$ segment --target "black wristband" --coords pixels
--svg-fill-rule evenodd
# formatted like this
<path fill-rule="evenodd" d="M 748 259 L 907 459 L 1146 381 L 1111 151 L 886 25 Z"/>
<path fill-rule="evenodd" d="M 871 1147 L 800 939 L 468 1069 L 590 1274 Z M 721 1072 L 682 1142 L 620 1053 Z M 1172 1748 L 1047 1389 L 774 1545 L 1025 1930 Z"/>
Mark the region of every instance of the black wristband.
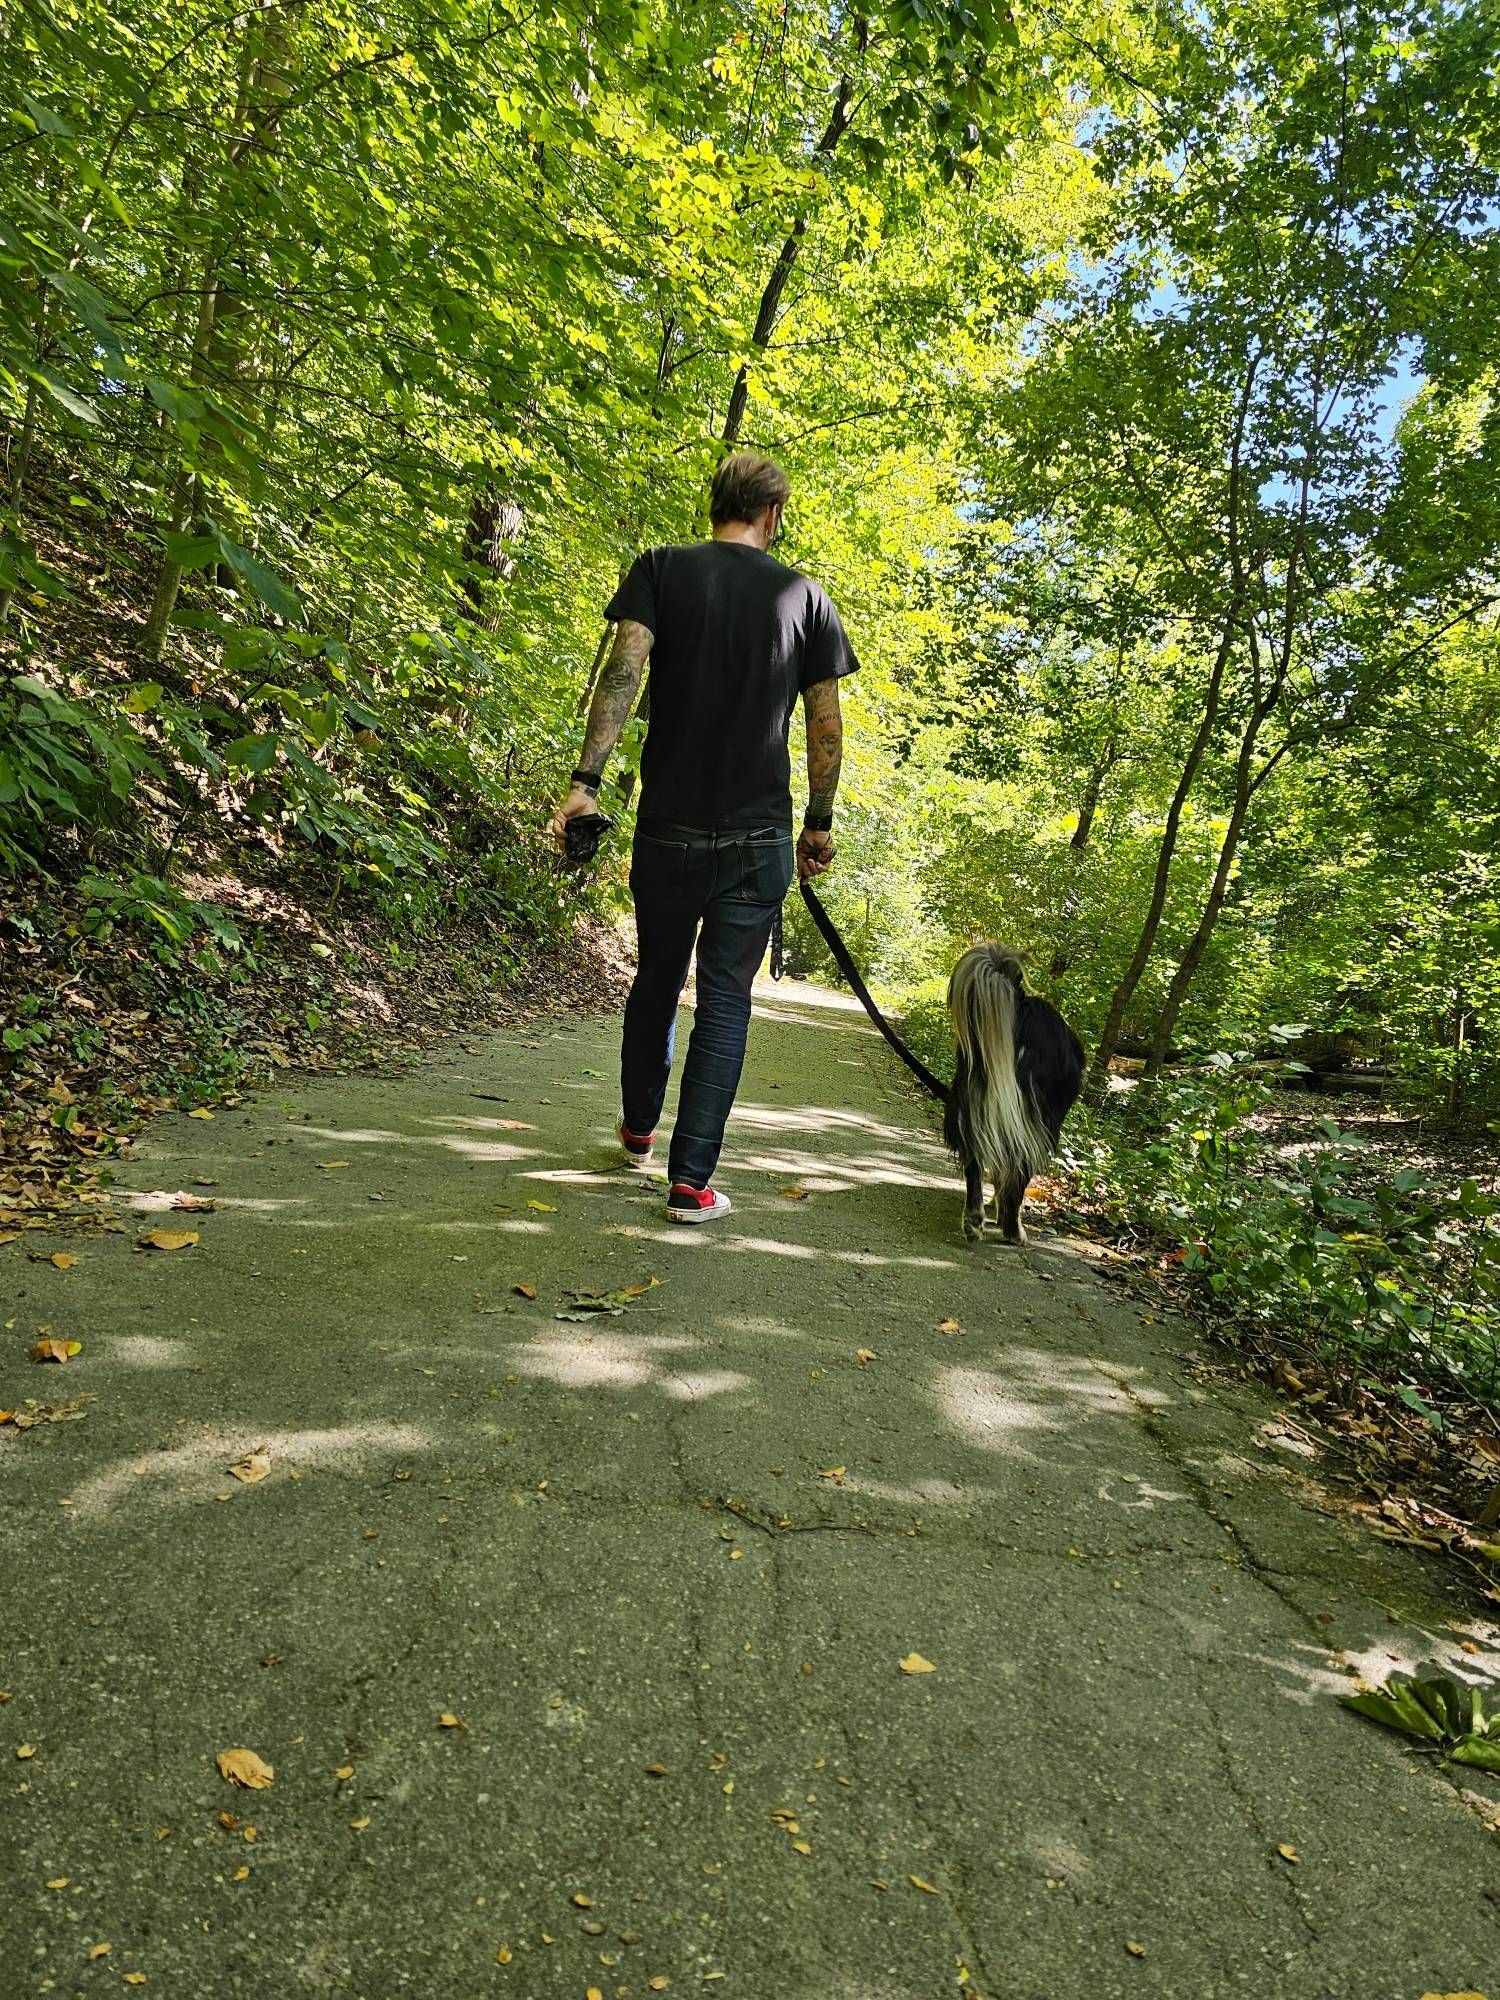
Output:
<path fill-rule="evenodd" d="M 596 795 L 602 782 L 603 772 L 591 772 L 578 767 L 572 772 L 570 781 L 573 785 L 583 787 Z"/>
<path fill-rule="evenodd" d="M 813 814 L 809 812 L 804 815 L 803 830 L 824 832 L 831 831 L 833 823 L 833 816 L 831 812 L 822 814 Z"/>

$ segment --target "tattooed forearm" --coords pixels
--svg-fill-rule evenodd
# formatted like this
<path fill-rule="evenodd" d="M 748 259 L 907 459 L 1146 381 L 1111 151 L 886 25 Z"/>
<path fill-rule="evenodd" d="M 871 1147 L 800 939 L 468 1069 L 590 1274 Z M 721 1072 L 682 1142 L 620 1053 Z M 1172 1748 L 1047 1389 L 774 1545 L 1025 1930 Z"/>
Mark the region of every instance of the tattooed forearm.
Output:
<path fill-rule="evenodd" d="M 579 768 L 591 771 L 600 771 L 617 744 L 634 703 L 653 640 L 650 629 L 632 620 L 622 620 L 597 684 L 590 709 Z"/>
<path fill-rule="evenodd" d="M 804 694 L 809 790 L 808 813 L 816 815 L 831 813 L 838 786 L 841 766 L 843 732 L 837 679 L 829 679 L 809 686 Z"/>

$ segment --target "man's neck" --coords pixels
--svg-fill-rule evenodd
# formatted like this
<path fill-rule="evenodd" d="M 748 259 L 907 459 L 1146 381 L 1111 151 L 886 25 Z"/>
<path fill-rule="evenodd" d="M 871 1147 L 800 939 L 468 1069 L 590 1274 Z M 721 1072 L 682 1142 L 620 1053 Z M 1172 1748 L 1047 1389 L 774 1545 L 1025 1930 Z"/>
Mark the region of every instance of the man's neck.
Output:
<path fill-rule="evenodd" d="M 765 552 L 766 544 L 760 532 L 753 524 L 740 522 L 729 522 L 715 528 L 711 537 L 714 541 L 741 543 Z"/>

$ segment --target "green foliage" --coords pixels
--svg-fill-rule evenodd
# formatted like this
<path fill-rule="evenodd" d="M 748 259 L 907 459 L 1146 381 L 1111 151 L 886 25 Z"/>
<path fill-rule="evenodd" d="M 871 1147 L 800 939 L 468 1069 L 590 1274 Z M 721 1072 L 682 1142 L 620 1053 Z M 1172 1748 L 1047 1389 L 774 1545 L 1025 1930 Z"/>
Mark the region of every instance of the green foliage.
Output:
<path fill-rule="evenodd" d="M 1483 1689 L 1445 1674 L 1411 1679 L 1395 1676 L 1379 1689 L 1339 1697 L 1342 1705 L 1388 1729 L 1441 1751 L 1448 1762 L 1500 1773 L 1500 1716 L 1486 1713 Z"/>
<path fill-rule="evenodd" d="M 1418 1391 L 1421 1384 L 1500 1402 L 1500 1203 L 1468 1179 L 1454 1191 L 1436 1191 L 1416 1168 L 1385 1177 L 1369 1172 L 1359 1141 L 1325 1120 L 1318 1143 L 1283 1155 L 1248 1122 L 1271 1102 L 1270 1086 L 1231 1058 L 1221 1058 L 1202 1075 L 1119 1093 L 1069 1128 L 1064 1146 L 1082 1192 L 1128 1233 L 1176 1253 L 1188 1278 L 1216 1314 L 1243 1328 L 1287 1333 L 1342 1369 L 1403 1377 L 1412 1406 L 1436 1422 Z"/>

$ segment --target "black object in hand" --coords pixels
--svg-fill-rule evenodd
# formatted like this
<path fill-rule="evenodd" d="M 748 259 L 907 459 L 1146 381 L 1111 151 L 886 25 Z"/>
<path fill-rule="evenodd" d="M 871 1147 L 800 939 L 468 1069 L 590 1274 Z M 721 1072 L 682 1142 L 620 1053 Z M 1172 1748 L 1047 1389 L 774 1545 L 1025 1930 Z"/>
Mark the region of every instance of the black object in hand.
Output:
<path fill-rule="evenodd" d="M 574 816 L 567 821 L 565 831 L 565 854 L 568 862 L 585 863 L 593 859 L 604 836 L 613 829 L 616 823 L 609 815 L 600 812 Z"/>

